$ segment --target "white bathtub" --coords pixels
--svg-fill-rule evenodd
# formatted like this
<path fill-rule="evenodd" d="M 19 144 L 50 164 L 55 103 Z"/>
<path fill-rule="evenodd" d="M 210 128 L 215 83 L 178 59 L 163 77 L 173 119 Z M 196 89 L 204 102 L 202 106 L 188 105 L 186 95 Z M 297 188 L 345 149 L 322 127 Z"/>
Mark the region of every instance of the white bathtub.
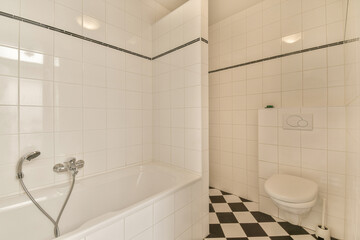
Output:
<path fill-rule="evenodd" d="M 201 177 L 181 169 L 167 166 L 157 163 L 149 163 L 142 165 L 130 167 L 112 172 L 78 180 L 60 223 L 61 239 L 103 239 L 130 239 L 156 224 L 158 219 L 156 211 L 163 211 L 162 207 L 156 210 L 156 204 L 169 203 L 174 207 L 169 210 L 168 217 L 173 213 L 176 222 L 176 211 L 188 204 L 193 205 L 195 200 L 194 193 L 188 194 L 197 190 L 201 191 Z M 53 239 L 53 226 L 50 222 L 28 199 L 25 195 L 0 200 L 0 239 L 7 240 L 42 240 Z M 55 187 L 34 191 L 33 195 L 55 219 L 69 188 L 69 184 L 62 184 Z M 176 196 L 183 202 L 182 198 L 191 196 L 190 200 L 185 200 L 183 206 L 177 206 L 175 195 L 176 191 L 185 196 Z M 196 202 L 203 206 L 199 217 L 205 216 L 207 205 L 201 204 L 206 200 L 202 198 Z M 184 229 L 176 229 L 182 226 L 174 226 L 174 240 Z M 190 206 L 192 216 L 197 210 Z M 133 229 L 138 227 L 144 229 Z"/>

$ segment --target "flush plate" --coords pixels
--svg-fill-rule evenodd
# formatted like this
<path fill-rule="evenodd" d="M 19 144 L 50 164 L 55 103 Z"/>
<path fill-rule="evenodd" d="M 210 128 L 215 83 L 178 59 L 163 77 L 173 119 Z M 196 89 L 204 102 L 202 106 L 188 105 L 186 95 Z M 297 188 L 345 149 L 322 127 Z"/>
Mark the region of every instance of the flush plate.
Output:
<path fill-rule="evenodd" d="M 284 114 L 283 117 L 283 129 L 294 130 L 312 130 L 313 128 L 313 114 Z"/>

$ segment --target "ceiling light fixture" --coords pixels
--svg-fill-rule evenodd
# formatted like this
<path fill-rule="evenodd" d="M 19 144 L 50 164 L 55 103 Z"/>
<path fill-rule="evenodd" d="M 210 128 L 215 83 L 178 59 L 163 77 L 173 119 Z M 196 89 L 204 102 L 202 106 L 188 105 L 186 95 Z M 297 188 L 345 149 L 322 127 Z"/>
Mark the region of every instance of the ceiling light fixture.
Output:
<path fill-rule="evenodd" d="M 99 21 L 91 17 L 84 15 L 83 17 L 79 16 L 77 19 L 77 23 L 82 26 L 86 29 L 91 30 L 95 30 L 100 28 L 100 25 Z"/>
<path fill-rule="evenodd" d="M 296 42 L 300 40 L 302 37 L 301 33 L 297 33 L 295 34 L 289 35 L 282 38 L 282 41 L 286 43 L 291 44 Z"/>

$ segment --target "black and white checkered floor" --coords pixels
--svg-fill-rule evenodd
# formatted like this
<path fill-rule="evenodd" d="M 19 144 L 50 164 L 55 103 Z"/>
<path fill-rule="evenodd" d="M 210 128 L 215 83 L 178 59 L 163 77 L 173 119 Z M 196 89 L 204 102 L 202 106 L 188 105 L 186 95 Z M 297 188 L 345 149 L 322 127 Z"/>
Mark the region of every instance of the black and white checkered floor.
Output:
<path fill-rule="evenodd" d="M 234 195 L 212 188 L 210 188 L 210 235 L 205 239 L 214 240 L 314 240 L 315 238 L 312 232 L 303 228 L 289 223 L 258 211 L 258 204 Z"/>

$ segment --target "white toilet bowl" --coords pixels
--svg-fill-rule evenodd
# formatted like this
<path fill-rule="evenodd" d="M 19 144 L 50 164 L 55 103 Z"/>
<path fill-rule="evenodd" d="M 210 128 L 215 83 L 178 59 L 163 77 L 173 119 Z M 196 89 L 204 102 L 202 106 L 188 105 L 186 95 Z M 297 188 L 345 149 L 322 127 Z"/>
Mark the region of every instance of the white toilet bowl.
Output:
<path fill-rule="evenodd" d="M 265 182 L 264 187 L 266 192 L 277 206 L 281 209 L 288 212 L 298 215 L 303 215 L 309 212 L 316 203 L 318 194 L 318 185 L 314 182 L 300 177 L 288 175 L 280 174 L 276 174 L 271 177 Z"/>

